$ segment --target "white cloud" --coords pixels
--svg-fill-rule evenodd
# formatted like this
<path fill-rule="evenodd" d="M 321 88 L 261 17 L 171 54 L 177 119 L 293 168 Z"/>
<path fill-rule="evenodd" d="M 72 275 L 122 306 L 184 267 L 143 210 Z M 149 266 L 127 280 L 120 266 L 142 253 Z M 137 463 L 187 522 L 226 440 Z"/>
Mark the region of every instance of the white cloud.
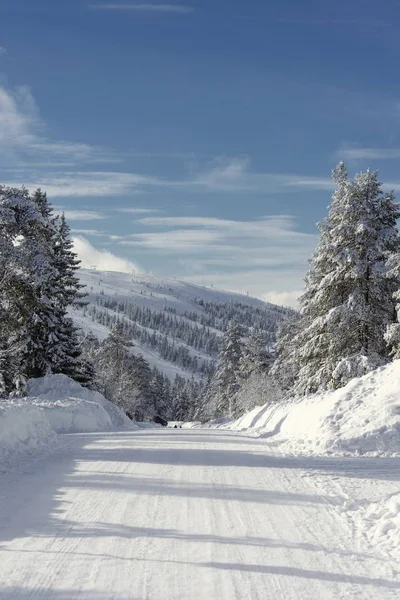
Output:
<path fill-rule="evenodd" d="M 30 189 L 41 187 L 46 190 L 49 196 L 56 197 L 115 196 L 142 193 L 143 189 L 154 187 L 199 193 L 269 193 L 296 192 L 306 187 L 310 189 L 329 190 L 333 187 L 332 182 L 328 179 L 278 174 L 256 173 L 241 169 L 234 161 L 224 169 L 213 169 L 209 171 L 204 171 L 199 175 L 193 174 L 190 178 L 178 180 L 172 180 L 135 173 L 111 171 L 70 171 L 62 173 L 56 173 L 52 172 L 39 178 L 27 178 L 25 170 L 18 174 L 9 185 L 19 185 L 24 184 Z M 122 209 L 122 212 L 129 212 L 138 214 L 146 212 L 157 212 L 156 209 Z"/>
<path fill-rule="evenodd" d="M 187 14 L 194 11 L 194 7 L 172 4 L 141 3 L 131 4 L 122 3 L 124 4 L 93 4 L 89 5 L 89 8 L 97 10 L 122 11 L 147 12 L 148 13 L 164 13 Z"/>
<path fill-rule="evenodd" d="M 62 174 L 55 174 L 51 173 L 35 179 L 27 180 L 25 178 L 17 179 L 12 182 L 7 182 L 7 185 L 19 185 L 23 184 L 29 189 L 35 189 L 40 187 L 46 191 L 49 196 L 53 198 L 72 197 L 97 197 L 108 196 L 131 195 L 135 193 L 138 186 L 145 185 L 156 185 L 154 178 L 128 173 L 101 171 L 83 171 L 81 172 L 70 172 Z"/>
<path fill-rule="evenodd" d="M 66 219 L 72 221 L 83 221 L 100 220 L 105 219 L 108 217 L 101 213 L 95 211 L 83 210 L 76 210 L 59 208 L 55 208 L 56 212 L 60 211 L 64 212 Z"/>
<path fill-rule="evenodd" d="M 180 268 L 179 277 L 196 283 L 209 282 L 216 286 L 254 295 L 264 298 L 266 294 L 270 294 L 270 300 L 296 306 L 297 290 L 301 288 L 303 279 L 308 267 L 308 260 L 315 248 L 317 241 L 316 235 L 298 231 L 295 218 L 289 215 L 273 215 L 245 221 L 192 216 L 169 217 L 153 216 L 145 217 L 137 220 L 138 224 L 155 230 L 132 234 L 127 238 L 118 242 L 122 245 L 135 247 L 142 252 L 157 254 L 162 253 L 165 260 L 171 259 Z"/>
<path fill-rule="evenodd" d="M 50 139 L 46 134 L 46 125 L 40 117 L 38 108 L 28 87 L 24 86 L 10 89 L 0 85 L 0 156 L 2 169 L 7 171 L 7 183 L 11 185 L 25 185 L 30 189 L 41 187 L 46 190 L 50 197 L 89 197 L 131 195 L 144 192 L 148 188 L 166 189 L 183 192 L 204 193 L 265 193 L 294 192 L 305 187 L 312 189 L 329 189 L 333 186 L 329 180 L 288 174 L 265 173 L 252 171 L 249 158 L 238 157 L 216 160 L 201 168 L 175 179 L 168 179 L 156 176 L 110 170 L 87 170 L 88 165 L 99 163 L 115 163 L 121 159 L 116 152 L 84 143 Z M 155 211 L 155 209 L 133 208 L 129 212 L 136 214 Z M 40 177 L 35 171 L 40 168 Z"/>
<path fill-rule="evenodd" d="M 38 108 L 28 86 L 20 86 L 14 89 L 8 89 L 0 84 L 0 152 L 4 164 L 8 166 L 20 166 L 22 162 L 28 164 L 32 162 L 44 165 L 48 167 L 54 164 L 83 164 L 109 162 L 114 162 L 118 160 L 116 154 L 108 150 L 83 143 L 78 143 L 59 140 L 52 140 L 45 136 L 46 128 L 40 117 Z"/>
<path fill-rule="evenodd" d="M 263 295 L 263 299 L 268 302 L 275 304 L 293 307 L 291 308 L 299 309 L 299 304 L 298 299 L 302 294 L 304 290 L 282 291 L 280 292 L 272 290 Z"/>
<path fill-rule="evenodd" d="M 129 237 L 135 238 L 128 240 L 124 240 L 120 242 L 121 245 L 134 246 L 145 248 L 160 249 L 164 251 L 172 253 L 184 251 L 187 252 L 196 252 L 204 250 L 206 245 L 211 242 L 220 240 L 217 232 L 197 230 L 175 230 L 171 231 L 156 233 L 135 234 Z"/>
<path fill-rule="evenodd" d="M 337 155 L 345 159 L 354 160 L 381 160 L 400 159 L 400 148 L 383 148 L 361 147 L 347 147 L 337 152 Z"/>
<path fill-rule="evenodd" d="M 107 236 L 109 235 L 102 231 L 94 229 L 88 229 L 72 228 L 71 230 L 72 234 L 78 234 L 86 236 L 88 235 L 93 236 L 97 236 L 104 237 L 102 236 L 109 237 Z"/>
<path fill-rule="evenodd" d="M 7 49 L 4 47 L 0 46 L 0 57 L 5 55 L 6 53 L 7 55 Z"/>
<path fill-rule="evenodd" d="M 286 252 L 301 245 L 305 246 L 308 250 L 315 246 L 316 236 L 296 231 L 296 222 L 293 216 L 287 215 L 272 215 L 253 220 L 241 221 L 204 217 L 146 217 L 136 221 L 145 226 L 169 228 L 169 231 L 138 233 L 130 235 L 130 244 L 162 249 L 167 245 L 170 250 L 179 252 L 183 249 L 190 251 L 200 243 L 204 244 L 204 252 L 211 249 L 206 245 L 210 242 L 218 242 L 220 246 L 212 245 L 212 252 L 223 250 L 228 246 L 228 258 L 232 258 L 231 250 L 234 249 L 234 254 L 253 253 L 253 260 L 258 249 L 264 250 L 269 247 L 282 247 Z"/>
<path fill-rule="evenodd" d="M 125 259 L 105 250 L 95 248 L 88 240 L 83 237 L 73 236 L 73 240 L 75 251 L 82 262 L 81 264 L 83 268 L 89 268 L 95 265 L 99 270 L 123 272 L 129 273 L 133 270 L 140 273 L 141 269 L 136 264 L 129 260 Z"/>
<path fill-rule="evenodd" d="M 330 179 L 314 177 L 306 177 L 297 175 L 255 172 L 250 169 L 250 158 L 236 157 L 227 159 L 220 159 L 206 170 L 193 174 L 191 178 L 176 185 L 207 190 L 217 192 L 244 193 L 276 193 L 286 191 L 293 191 L 297 188 L 301 189 L 305 187 L 324 190 L 331 189 L 333 185 Z"/>
<path fill-rule="evenodd" d="M 143 208 L 117 208 L 116 211 L 121 213 L 134 214 L 157 213 L 161 211 L 159 209 Z"/>

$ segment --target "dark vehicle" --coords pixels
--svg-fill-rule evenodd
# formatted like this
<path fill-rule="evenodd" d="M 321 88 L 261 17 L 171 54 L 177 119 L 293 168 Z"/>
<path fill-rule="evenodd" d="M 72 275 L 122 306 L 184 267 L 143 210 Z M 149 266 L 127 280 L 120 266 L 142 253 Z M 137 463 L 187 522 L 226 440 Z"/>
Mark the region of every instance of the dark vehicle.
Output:
<path fill-rule="evenodd" d="M 165 419 L 158 415 L 157 415 L 153 417 L 153 422 L 154 422 L 163 426 L 167 426 L 168 425 L 168 421 L 165 420 Z"/>

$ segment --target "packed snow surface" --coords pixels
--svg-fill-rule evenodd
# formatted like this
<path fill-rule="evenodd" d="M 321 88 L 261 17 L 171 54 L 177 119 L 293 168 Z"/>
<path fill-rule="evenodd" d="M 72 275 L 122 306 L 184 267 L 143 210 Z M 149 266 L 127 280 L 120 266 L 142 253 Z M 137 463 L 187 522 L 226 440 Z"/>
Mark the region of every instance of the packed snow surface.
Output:
<path fill-rule="evenodd" d="M 268 439 L 251 438 L 235 432 L 212 429 L 159 429 L 60 436 L 61 446 L 50 456 L 28 461 L 26 468 L 0 476 L 0 599 L 103 600 L 393 600 L 400 596 L 399 562 L 395 553 L 399 541 L 398 532 L 399 457 L 298 457 L 282 455 Z"/>
<path fill-rule="evenodd" d="M 239 431 L 245 431 L 268 438 L 282 450 L 297 453 L 315 453 L 383 454 L 400 453 L 400 359 L 388 365 L 375 370 L 364 376 L 351 381 L 342 389 L 306 397 L 303 399 L 282 404 L 271 404 L 256 408 L 236 421 L 220 426 Z"/>

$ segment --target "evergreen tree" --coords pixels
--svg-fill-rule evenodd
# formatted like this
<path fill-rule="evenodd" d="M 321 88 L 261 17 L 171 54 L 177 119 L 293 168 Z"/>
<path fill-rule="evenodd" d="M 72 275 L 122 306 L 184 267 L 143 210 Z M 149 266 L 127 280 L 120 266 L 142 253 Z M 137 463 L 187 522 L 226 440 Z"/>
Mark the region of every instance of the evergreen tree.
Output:
<path fill-rule="evenodd" d="M 256 327 L 252 327 L 249 332 L 249 335 L 243 346 L 242 353 L 239 360 L 239 374 L 241 378 L 245 380 L 254 372 L 268 372 L 273 362 L 272 355 L 267 351 L 266 344 L 266 337 L 264 333 Z"/>
<path fill-rule="evenodd" d="M 13 390 L 22 391 L 28 371 L 25 359 L 27 348 L 32 341 L 32 324 L 36 325 L 40 320 L 44 301 L 41 291 L 52 270 L 46 236 L 42 234 L 46 226 L 45 219 L 31 200 L 27 190 L 0 186 L 0 280 L 2 291 L 0 302 L 0 345 L 3 349 L 2 368 L 5 369 L 1 378 L 2 393 L 7 393 Z"/>
<path fill-rule="evenodd" d="M 90 385 L 90 366 L 81 362 L 77 329 L 67 314 L 68 307 L 82 304 L 81 284 L 75 273 L 80 266 L 72 247 L 72 242 L 69 237 L 70 230 L 64 216 L 54 217 L 52 208 L 45 193 L 38 188 L 31 197 L 32 203 L 43 219 L 35 232 L 35 238 L 43 245 L 48 264 L 48 272 L 37 291 L 40 298 L 40 307 L 34 319 L 30 322 L 25 353 L 26 370 L 29 377 L 38 377 L 53 373 L 63 373 L 82 383 Z"/>
<path fill-rule="evenodd" d="M 392 194 L 384 194 L 376 173 L 369 172 L 357 174 L 353 181 L 349 180 L 344 166 L 341 162 L 333 175 L 337 186 L 327 218 L 319 225 L 320 240 L 306 278 L 306 288 L 301 300 L 302 309 L 298 332 L 292 341 L 292 351 L 288 361 L 298 366 L 296 392 L 307 393 L 330 387 L 340 387 L 353 378 L 365 373 L 388 360 L 388 354 L 383 335 L 394 317 L 393 294 L 399 286 L 399 279 L 388 271 L 387 263 L 390 256 L 399 251 L 399 236 L 395 221 L 400 216 Z"/>
<path fill-rule="evenodd" d="M 218 366 L 215 375 L 215 384 L 217 392 L 215 399 L 215 410 L 214 412 L 216 417 L 225 416 L 233 416 L 235 413 L 235 395 L 239 389 L 240 385 L 239 378 L 239 364 L 242 354 L 241 340 L 242 332 L 241 326 L 233 319 L 229 324 L 221 345 Z"/>

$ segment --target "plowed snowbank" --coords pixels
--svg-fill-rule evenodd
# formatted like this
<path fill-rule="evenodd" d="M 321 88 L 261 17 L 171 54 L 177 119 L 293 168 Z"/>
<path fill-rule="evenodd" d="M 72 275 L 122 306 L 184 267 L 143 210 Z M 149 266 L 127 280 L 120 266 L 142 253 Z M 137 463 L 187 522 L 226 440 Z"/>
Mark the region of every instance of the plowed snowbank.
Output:
<path fill-rule="evenodd" d="M 108 401 L 99 393 L 87 389 L 64 375 L 52 375 L 28 381 L 28 397 L 15 400 L 6 400 L 0 401 L 0 471 L 5 469 L 10 462 L 19 456 L 45 448 L 53 443 L 57 439 L 56 433 L 69 433 L 105 431 L 137 427 L 119 408 Z"/>
<path fill-rule="evenodd" d="M 68 433 L 94 431 L 103 431 L 109 429 L 132 428 L 132 423 L 122 410 L 104 398 L 102 394 L 83 387 L 78 383 L 64 375 L 58 374 L 30 380 L 27 387 L 28 395 L 28 401 L 45 411 L 56 432 Z"/>
<path fill-rule="evenodd" d="M 326 453 L 367 454 L 374 455 L 400 453 L 400 359 L 377 369 L 362 377 L 353 380 L 345 387 L 335 391 L 318 394 L 280 404 L 272 404 L 257 408 L 235 421 L 222 427 L 240 431 L 246 430 L 250 433 L 271 439 L 285 451 L 300 453 Z"/>

